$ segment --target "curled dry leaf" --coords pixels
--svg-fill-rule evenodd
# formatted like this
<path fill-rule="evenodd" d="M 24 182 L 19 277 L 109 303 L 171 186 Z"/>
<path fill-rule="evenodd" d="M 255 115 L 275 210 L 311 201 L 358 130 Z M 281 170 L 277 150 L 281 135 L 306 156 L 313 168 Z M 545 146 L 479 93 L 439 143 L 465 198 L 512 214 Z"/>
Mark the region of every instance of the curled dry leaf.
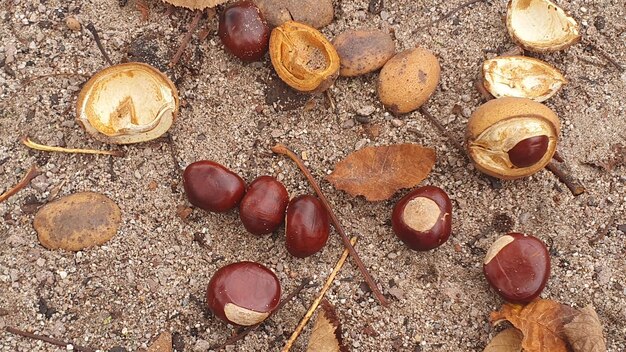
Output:
<path fill-rule="evenodd" d="M 550 52 L 564 49 L 574 44 L 580 40 L 579 27 L 576 21 L 565 13 L 564 10 L 548 0 L 511 0 L 508 5 L 508 9 L 506 19 L 507 28 L 513 41 L 525 49 L 536 52 Z"/>
<path fill-rule="evenodd" d="M 509 328 L 502 331 L 495 336 L 486 347 L 483 352 L 522 352 L 522 341 L 523 335 L 521 331 L 515 328 Z"/>
<path fill-rule="evenodd" d="M 377 201 L 389 199 L 398 189 L 414 187 L 427 177 L 435 163 L 436 157 L 434 150 L 414 144 L 397 144 L 388 146 L 368 147 L 352 153 L 337 164 L 332 174 L 328 176 L 328 180 L 337 188 L 345 191 L 354 196 L 363 195 L 369 201 Z"/>
<path fill-rule="evenodd" d="M 607 350 L 605 340 L 602 331 L 602 326 L 597 314 L 592 306 L 587 306 L 579 311 L 581 312 L 569 323 L 564 326 L 564 332 L 574 352 L 604 352 Z"/>
<path fill-rule="evenodd" d="M 548 99 L 558 92 L 558 91 L 566 81 L 563 75 L 556 69 L 547 63 L 538 59 L 522 56 L 503 56 L 487 60 L 483 64 L 483 83 L 485 88 L 496 98 L 507 97 L 518 97 L 527 98 L 538 102 L 542 102 Z"/>
<path fill-rule="evenodd" d="M 522 346 L 525 352 L 568 352 L 566 339 L 563 329 L 564 323 L 569 321 L 576 312 L 570 307 L 551 300 L 539 299 L 524 306 L 515 304 L 507 303 L 503 305 L 500 311 L 492 312 L 490 318 L 493 325 L 497 324 L 503 320 L 507 320 L 523 333 Z"/>
<path fill-rule="evenodd" d="M 307 352 L 347 352 L 348 350 L 343 343 L 342 336 L 341 325 L 339 321 L 334 306 L 324 298 L 321 304 L 322 309 L 317 318 L 307 346 Z"/>

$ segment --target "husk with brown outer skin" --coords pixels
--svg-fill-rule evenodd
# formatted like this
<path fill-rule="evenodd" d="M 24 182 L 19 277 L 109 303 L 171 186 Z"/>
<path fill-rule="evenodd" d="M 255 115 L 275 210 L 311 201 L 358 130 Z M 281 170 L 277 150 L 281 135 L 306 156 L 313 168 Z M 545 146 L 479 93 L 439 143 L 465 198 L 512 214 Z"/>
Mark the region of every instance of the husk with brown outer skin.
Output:
<path fill-rule="evenodd" d="M 184 7 L 193 10 L 202 10 L 214 7 L 218 5 L 226 2 L 228 0 L 161 0 L 167 3 L 180 7 Z"/>

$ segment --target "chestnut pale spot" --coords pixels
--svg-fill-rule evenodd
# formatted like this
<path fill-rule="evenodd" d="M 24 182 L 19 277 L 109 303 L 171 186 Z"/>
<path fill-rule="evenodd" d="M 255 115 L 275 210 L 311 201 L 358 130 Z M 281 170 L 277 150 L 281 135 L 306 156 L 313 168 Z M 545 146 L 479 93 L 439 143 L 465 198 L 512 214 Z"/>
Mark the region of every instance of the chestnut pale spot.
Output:
<path fill-rule="evenodd" d="M 441 211 L 438 205 L 431 199 L 424 197 L 416 197 L 408 202 L 403 212 L 403 218 L 405 223 L 414 230 L 422 232 L 430 230 L 437 222 L 441 215 Z"/>
<path fill-rule="evenodd" d="M 513 237 L 509 235 L 505 235 L 496 240 L 493 244 L 489 249 L 486 255 L 484 262 L 484 264 L 488 264 L 500 251 L 503 248 L 515 240 L 514 239 Z"/>
<path fill-rule="evenodd" d="M 259 312 L 241 307 L 232 303 L 227 303 L 224 307 L 224 312 L 227 318 L 234 323 L 243 326 L 248 326 L 255 325 L 263 321 L 269 316 L 270 312 Z"/>

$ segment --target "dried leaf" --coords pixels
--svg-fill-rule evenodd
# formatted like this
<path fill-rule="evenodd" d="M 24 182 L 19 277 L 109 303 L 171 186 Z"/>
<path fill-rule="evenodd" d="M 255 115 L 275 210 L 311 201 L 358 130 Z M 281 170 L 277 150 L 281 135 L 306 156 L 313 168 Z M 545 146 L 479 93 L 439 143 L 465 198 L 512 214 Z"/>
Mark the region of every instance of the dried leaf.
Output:
<path fill-rule="evenodd" d="M 523 335 L 521 331 L 515 328 L 509 328 L 496 335 L 486 347 L 483 352 L 520 352 L 522 349 L 522 341 Z"/>
<path fill-rule="evenodd" d="M 572 321 L 564 326 L 564 331 L 568 341 L 573 349 L 574 352 L 603 352 L 607 350 L 605 340 L 602 331 L 602 326 L 598 316 L 593 307 L 590 305 L 580 310 L 580 314 L 575 317 Z"/>
<path fill-rule="evenodd" d="M 322 310 L 318 315 L 315 325 L 311 334 L 306 352 L 347 352 L 348 350 L 344 345 L 342 339 L 341 325 L 337 317 L 334 306 L 325 299 L 321 303 Z"/>
<path fill-rule="evenodd" d="M 148 347 L 147 352 L 172 352 L 173 349 L 172 344 L 172 336 L 169 332 L 165 331 L 159 335 L 155 341 Z"/>
<path fill-rule="evenodd" d="M 414 144 L 397 144 L 388 146 L 368 147 L 354 152 L 337 164 L 332 174 L 328 176 L 328 180 L 337 188 L 345 191 L 354 196 L 363 195 L 369 201 L 377 201 L 389 199 L 399 189 L 413 187 L 426 178 L 434 165 L 436 159 L 435 150 Z"/>
<path fill-rule="evenodd" d="M 499 311 L 491 313 L 491 321 L 495 324 L 504 319 L 510 322 L 523 333 L 522 346 L 525 352 L 568 352 L 563 329 L 564 323 L 570 320 L 575 311 L 570 307 L 551 300 L 538 299 L 530 303 L 525 306 L 507 303 Z"/>

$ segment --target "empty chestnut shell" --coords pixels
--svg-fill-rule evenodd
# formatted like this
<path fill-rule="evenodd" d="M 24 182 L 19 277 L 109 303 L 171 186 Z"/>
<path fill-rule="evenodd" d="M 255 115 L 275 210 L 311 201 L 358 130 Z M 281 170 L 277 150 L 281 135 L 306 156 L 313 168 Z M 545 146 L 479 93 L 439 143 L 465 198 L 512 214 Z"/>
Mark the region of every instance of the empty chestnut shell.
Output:
<path fill-rule="evenodd" d="M 203 160 L 195 162 L 187 166 L 183 174 L 183 183 L 185 192 L 190 203 L 200 208 L 213 212 L 225 212 L 235 207 L 239 202 L 243 196 L 245 191 L 245 183 L 242 178 L 222 165 L 212 161 Z"/>
<path fill-rule="evenodd" d="M 239 1 L 230 5 L 221 13 L 219 23 L 218 34 L 225 47 L 234 55 L 244 61 L 257 61 L 261 59 L 268 49 L 270 30 L 263 16 L 253 2 L 249 1 Z"/>
<path fill-rule="evenodd" d="M 271 176 L 261 176 L 256 179 L 249 185 L 248 189 L 239 206 L 239 213 L 242 222 L 247 231 L 253 234 L 258 235 L 268 234 L 273 232 L 279 227 L 283 220 L 285 215 L 285 211 L 289 202 L 289 195 L 283 184 Z"/>
<path fill-rule="evenodd" d="M 208 284 L 207 293 L 207 305 L 215 316 L 229 323 L 242 326 L 249 326 L 258 324 L 265 320 L 278 305 L 280 301 L 281 289 L 279 280 L 271 270 L 259 263 L 244 261 L 231 264 L 221 268 L 215 273 Z"/>
<path fill-rule="evenodd" d="M 495 289 L 498 294 L 511 303 L 527 303 L 538 297 L 546 285 L 550 272 L 550 260 L 549 253 L 544 243 L 535 237 L 518 233 L 510 233 L 501 237 L 494 242 L 488 251 L 483 266 L 483 272 L 489 284 Z"/>
<path fill-rule="evenodd" d="M 410 248 L 417 251 L 424 251 L 434 249 L 447 241 L 451 232 L 451 219 L 452 209 L 450 200 L 446 193 L 442 189 L 435 186 L 424 186 L 416 189 L 409 193 L 397 202 L 392 213 L 392 227 L 397 237 L 405 243 Z"/>
<path fill-rule="evenodd" d="M 285 223 L 286 243 L 286 247 L 289 253 L 296 257 L 303 258 L 314 254 L 322 249 L 327 241 L 329 233 L 329 218 L 325 208 L 319 199 L 310 195 L 304 195 L 293 198 L 288 204 Z"/>

